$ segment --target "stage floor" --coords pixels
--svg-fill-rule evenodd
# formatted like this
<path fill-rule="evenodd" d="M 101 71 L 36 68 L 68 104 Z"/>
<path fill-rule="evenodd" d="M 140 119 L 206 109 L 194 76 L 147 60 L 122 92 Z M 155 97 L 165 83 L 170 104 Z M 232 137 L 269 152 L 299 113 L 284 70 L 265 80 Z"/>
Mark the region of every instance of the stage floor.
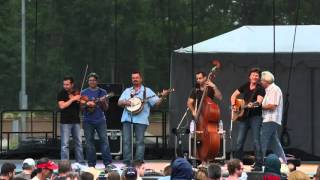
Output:
<path fill-rule="evenodd" d="M 170 160 L 146 160 L 145 163 L 145 167 L 151 171 L 153 171 L 161 173 L 163 172 L 164 167 L 170 164 Z M 301 162 L 301 166 L 297 167 L 297 170 L 299 170 L 306 173 L 307 174 L 311 177 L 316 173 L 317 168 L 320 164 L 320 162 L 316 161 L 311 162 L 309 161 L 305 162 Z M 24 160 L 2 160 L 4 159 L 0 160 L 0 165 L 1 167 L 4 162 L 11 162 L 15 164 L 17 168 L 16 169 L 17 172 L 21 171 L 22 161 Z M 121 169 L 125 165 L 120 161 L 114 161 L 113 164 L 118 167 L 117 168 Z M 97 169 L 103 169 L 104 167 L 103 163 L 99 160 L 96 166 Z M 249 165 L 245 165 L 245 170 L 246 172 L 250 172 L 251 171 L 251 167 Z M 224 166 L 222 166 L 223 171 L 226 171 L 226 167 Z M 55 160 L 53 161 L 57 163 L 60 160 Z"/>

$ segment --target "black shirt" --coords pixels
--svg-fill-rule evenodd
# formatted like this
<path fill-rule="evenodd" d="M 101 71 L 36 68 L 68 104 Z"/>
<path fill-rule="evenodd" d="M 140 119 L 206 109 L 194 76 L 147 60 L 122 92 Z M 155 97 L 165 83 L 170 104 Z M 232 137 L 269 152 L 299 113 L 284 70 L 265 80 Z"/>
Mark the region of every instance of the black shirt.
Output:
<path fill-rule="evenodd" d="M 202 89 L 201 91 L 200 88 L 194 88 L 191 93 L 189 97 L 190 98 L 195 99 L 193 100 L 197 100 L 197 108 L 201 100 L 203 93 Z M 214 97 L 215 91 L 212 89 L 214 88 L 208 87 L 207 96 L 211 98 L 212 100 Z"/>
<path fill-rule="evenodd" d="M 80 122 L 79 114 L 80 106 L 78 102 L 72 102 L 72 104 L 64 109 L 61 109 L 61 118 L 60 123 L 67 124 L 81 123 Z M 57 97 L 57 101 L 65 101 L 65 102 L 69 100 L 69 95 L 67 91 L 63 89 L 63 90 L 58 93 Z"/>
<path fill-rule="evenodd" d="M 246 103 L 252 102 L 256 102 L 257 100 L 257 96 L 259 95 L 263 97 L 265 96 L 265 89 L 259 84 L 257 84 L 255 89 L 250 90 L 250 82 L 248 82 L 239 87 L 238 90 L 238 91 L 242 94 L 244 99 Z M 246 118 L 254 116 L 261 116 L 262 114 L 262 108 L 260 105 L 259 107 L 250 109 L 246 109 L 245 112 L 246 117 L 243 118 Z"/>

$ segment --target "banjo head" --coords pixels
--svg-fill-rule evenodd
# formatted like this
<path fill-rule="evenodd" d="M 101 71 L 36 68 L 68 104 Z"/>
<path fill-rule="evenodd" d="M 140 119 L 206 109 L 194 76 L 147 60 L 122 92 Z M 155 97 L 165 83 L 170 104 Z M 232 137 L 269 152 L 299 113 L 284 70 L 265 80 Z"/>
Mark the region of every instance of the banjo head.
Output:
<path fill-rule="evenodd" d="M 142 109 L 143 104 L 141 99 L 137 97 L 132 97 L 134 98 L 130 98 L 129 101 L 131 102 L 131 106 L 127 106 L 126 109 L 130 112 L 135 114 L 136 113 L 140 112 Z"/>

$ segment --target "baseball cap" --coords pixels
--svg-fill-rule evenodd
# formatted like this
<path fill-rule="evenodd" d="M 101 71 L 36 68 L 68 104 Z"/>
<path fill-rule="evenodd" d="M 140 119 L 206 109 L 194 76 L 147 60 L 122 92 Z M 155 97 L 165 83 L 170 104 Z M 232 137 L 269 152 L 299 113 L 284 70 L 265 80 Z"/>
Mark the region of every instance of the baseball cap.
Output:
<path fill-rule="evenodd" d="M 37 168 L 45 169 L 56 170 L 58 169 L 58 165 L 56 164 L 52 161 L 47 161 L 49 162 L 37 164 Z"/>
<path fill-rule="evenodd" d="M 22 169 L 31 168 L 35 167 L 36 163 L 34 159 L 30 158 L 26 158 L 23 162 L 22 165 Z"/>

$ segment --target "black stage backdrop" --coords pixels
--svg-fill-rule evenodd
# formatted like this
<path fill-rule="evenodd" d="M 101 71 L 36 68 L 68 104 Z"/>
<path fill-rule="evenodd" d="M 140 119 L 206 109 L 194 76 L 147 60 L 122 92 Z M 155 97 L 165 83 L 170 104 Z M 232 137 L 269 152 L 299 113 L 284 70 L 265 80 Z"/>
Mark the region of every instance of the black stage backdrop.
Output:
<path fill-rule="evenodd" d="M 275 74 L 275 83 L 282 89 L 284 101 L 286 96 L 290 65 L 290 54 L 277 54 L 275 63 L 276 67 L 274 73 L 273 70 L 273 54 L 220 54 L 194 54 L 194 59 L 192 64 L 191 54 L 177 53 L 173 53 L 171 63 L 171 75 L 170 79 L 171 87 L 175 88 L 176 92 L 170 97 L 170 128 L 176 127 L 186 108 L 186 102 L 193 84 L 193 72 L 201 71 L 208 72 L 212 66 L 212 59 L 219 59 L 222 65 L 221 69 L 218 73 L 215 82 L 223 94 L 223 100 L 219 103 L 221 111 L 221 118 L 224 123 L 224 127 L 227 132 L 230 127 L 230 97 L 234 90 L 248 80 L 247 75 L 250 68 L 255 67 L 259 67 L 263 70 L 269 70 Z M 317 94 L 320 92 L 320 54 L 314 53 L 299 53 L 294 55 L 293 68 L 290 84 L 290 106 L 288 116 L 288 127 L 291 140 L 291 145 L 287 148 L 295 148 L 320 157 L 320 144 L 317 143 L 320 136 L 320 131 L 316 130 L 320 127 L 320 102 Z M 233 123 L 233 135 L 232 144 L 236 143 L 235 142 L 237 131 L 237 124 Z M 245 150 L 251 150 L 251 138 L 246 141 Z M 230 151 L 233 146 L 230 146 L 230 139 L 227 138 L 227 151 Z M 190 113 L 186 120 L 190 120 Z M 247 135 L 251 137 L 251 132 Z M 182 125 L 187 125 L 186 122 Z M 175 143 L 168 143 L 172 145 Z M 172 141 L 173 135 L 170 140 Z"/>

